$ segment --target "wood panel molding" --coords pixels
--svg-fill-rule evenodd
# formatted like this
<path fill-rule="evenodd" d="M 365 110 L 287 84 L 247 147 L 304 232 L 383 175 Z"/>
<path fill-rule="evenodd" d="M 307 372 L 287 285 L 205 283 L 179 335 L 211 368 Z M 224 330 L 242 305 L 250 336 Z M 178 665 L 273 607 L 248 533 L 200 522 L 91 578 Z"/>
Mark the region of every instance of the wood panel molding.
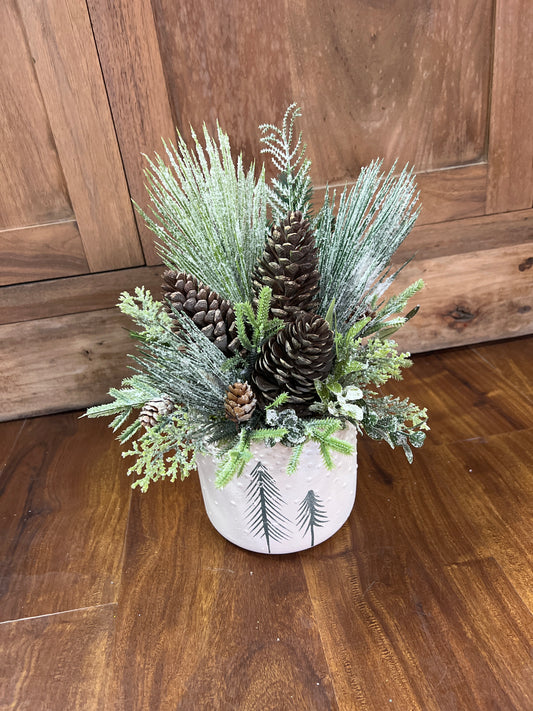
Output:
<path fill-rule="evenodd" d="M 11 284 L 63 277 L 87 273 L 89 269 L 77 225 L 74 220 L 48 224 L 43 224 L 17 229 L 0 231 L 0 261 L 2 268 L 0 275 L 0 286 Z"/>
<path fill-rule="evenodd" d="M 27 0 L 17 0 L 39 83 L 89 266 L 92 271 L 120 268 L 142 264 L 143 258 L 108 103 L 86 5 L 83 0 L 54 0 L 31 2 Z"/>
<path fill-rule="evenodd" d="M 121 292 L 143 285 L 159 296 L 161 285 L 161 274 L 165 269 L 160 265 L 151 267 L 142 267 L 54 280 L 4 287 L 0 292 L 0 324 L 15 323 L 21 321 L 28 321 L 69 314 L 113 308 L 117 303 Z"/>
<path fill-rule="evenodd" d="M 88 6 L 111 109 L 131 196 L 139 205 L 145 205 L 147 200 L 143 171 L 145 164 L 142 154 L 153 156 L 154 152 L 162 152 L 162 139 L 173 139 L 175 135 L 175 124 L 169 101 L 158 40 L 150 0 L 88 0 Z M 153 235 L 140 216 L 135 214 L 147 264 L 156 264 L 159 260 L 153 242 Z"/>
<path fill-rule="evenodd" d="M 0 130 L 1 141 L 0 180 L 0 229 L 9 229 L 72 218 L 72 209 L 46 112 L 18 9 L 16 0 L 4 0 L 0 5 L 0 100 L 1 113 Z"/>
<path fill-rule="evenodd" d="M 531 118 L 533 114 L 533 75 L 531 68 L 533 61 L 533 3 L 529 0 L 496 0 L 493 64 L 493 77 L 490 116 L 489 151 L 489 177 L 487 201 L 487 212 L 491 213 L 529 208 L 533 203 L 533 132 L 531 128 Z"/>

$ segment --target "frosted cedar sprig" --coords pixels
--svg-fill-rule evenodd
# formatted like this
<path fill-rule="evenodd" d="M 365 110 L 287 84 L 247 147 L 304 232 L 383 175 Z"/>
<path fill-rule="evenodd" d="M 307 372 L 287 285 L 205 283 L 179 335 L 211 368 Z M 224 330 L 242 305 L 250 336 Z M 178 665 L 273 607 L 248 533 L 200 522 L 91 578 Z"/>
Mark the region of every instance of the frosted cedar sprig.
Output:
<path fill-rule="evenodd" d="M 263 135 L 260 140 L 266 146 L 260 152 L 269 154 L 274 165 L 281 174 L 276 178 L 272 179 L 272 187 L 267 186 L 270 204 L 274 221 L 278 223 L 286 217 L 288 212 L 301 211 L 305 216 L 308 212 L 312 191 L 311 179 L 309 174 L 311 161 L 305 158 L 306 147 L 302 139 L 301 131 L 294 146 L 293 143 L 294 125 L 296 118 L 301 117 L 301 110 L 294 102 L 288 108 L 284 116 L 281 129 L 271 124 L 263 124 L 258 127 Z"/>

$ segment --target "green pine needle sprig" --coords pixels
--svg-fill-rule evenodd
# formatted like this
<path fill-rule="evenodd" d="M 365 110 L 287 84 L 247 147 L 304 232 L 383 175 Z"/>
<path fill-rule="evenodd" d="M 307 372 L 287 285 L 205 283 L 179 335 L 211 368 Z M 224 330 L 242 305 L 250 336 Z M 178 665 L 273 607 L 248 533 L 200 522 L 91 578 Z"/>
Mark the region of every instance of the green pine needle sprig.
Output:
<path fill-rule="evenodd" d="M 418 215 L 417 196 L 412 170 L 406 166 L 399 175 L 395 175 L 396 164 L 387 174 L 381 173 L 382 161 L 374 161 L 368 166 L 363 168 L 356 183 L 349 192 L 346 187 L 340 197 L 338 209 L 335 216 L 335 192 L 331 201 L 327 190 L 324 203 L 314 223 L 316 243 L 319 250 L 320 291 L 321 313 L 325 315 L 334 299 L 337 329 L 344 333 L 364 316 L 368 304 L 377 299 L 387 290 L 396 275 L 387 275 L 392 255 L 408 235 Z"/>
<path fill-rule="evenodd" d="M 217 125 L 217 139 L 212 138 L 204 125 L 205 148 L 191 129 L 194 151 L 189 149 L 184 139 L 179 133 L 176 146 L 169 142 L 164 144 L 168 164 L 157 154 L 154 161 L 148 159 L 148 167 L 145 171 L 148 192 L 152 206 L 152 218 L 136 204 L 137 209 L 158 239 L 157 248 L 165 264 L 171 268 L 191 274 L 214 290 L 223 298 L 236 302 L 250 300 L 252 295 L 251 276 L 255 262 L 263 250 L 267 223 L 267 190 L 263 169 L 256 180 L 254 164 L 245 172 L 241 155 L 234 163 L 228 137 Z"/>

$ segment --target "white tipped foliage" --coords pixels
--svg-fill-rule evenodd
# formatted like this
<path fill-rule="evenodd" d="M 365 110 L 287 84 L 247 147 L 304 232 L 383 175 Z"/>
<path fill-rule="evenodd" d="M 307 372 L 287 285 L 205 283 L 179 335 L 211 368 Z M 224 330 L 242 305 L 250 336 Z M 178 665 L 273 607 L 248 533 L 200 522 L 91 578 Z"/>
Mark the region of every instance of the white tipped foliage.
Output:
<path fill-rule="evenodd" d="M 394 175 L 395 165 L 387 175 L 380 173 L 382 161 L 374 161 L 367 167 L 363 168 L 356 183 L 349 192 L 345 187 L 341 195 L 337 213 L 334 218 L 335 193 L 331 202 L 327 191 L 324 204 L 315 222 L 316 242 L 319 249 L 320 293 L 321 313 L 325 315 L 334 300 L 337 329 L 344 333 L 362 317 L 368 304 L 378 299 L 386 291 L 395 275 L 387 275 L 391 257 L 409 233 L 418 215 L 416 188 L 411 170 L 406 167 L 398 177 Z"/>
<path fill-rule="evenodd" d="M 195 152 L 189 150 L 183 137 L 179 133 L 176 147 L 170 142 L 164 144 L 169 165 L 158 155 L 145 172 L 148 192 L 152 203 L 153 219 L 138 207 L 141 214 L 158 238 L 158 250 L 165 264 L 177 270 L 192 274 L 224 298 L 236 302 L 251 299 L 251 276 L 257 257 L 262 253 L 265 237 L 267 192 L 263 169 L 256 182 L 253 163 L 245 173 L 241 156 L 233 163 L 228 136 L 217 126 L 217 141 L 211 137 L 204 125 L 204 148 L 192 130 Z"/>
<path fill-rule="evenodd" d="M 301 131 L 293 146 L 294 122 L 301 115 L 301 111 L 294 102 L 288 108 L 284 116 L 281 128 L 268 124 L 264 124 L 259 127 L 263 135 L 261 141 L 266 147 L 260 152 L 270 154 L 272 162 L 279 172 L 279 176 L 271 181 L 273 186 L 268 188 L 269 201 L 271 207 L 273 220 L 278 223 L 285 219 L 288 213 L 294 211 L 301 211 L 305 216 L 309 209 L 309 202 L 312 191 L 311 179 L 309 173 L 311 161 L 305 158 L 306 147 L 303 143 Z"/>

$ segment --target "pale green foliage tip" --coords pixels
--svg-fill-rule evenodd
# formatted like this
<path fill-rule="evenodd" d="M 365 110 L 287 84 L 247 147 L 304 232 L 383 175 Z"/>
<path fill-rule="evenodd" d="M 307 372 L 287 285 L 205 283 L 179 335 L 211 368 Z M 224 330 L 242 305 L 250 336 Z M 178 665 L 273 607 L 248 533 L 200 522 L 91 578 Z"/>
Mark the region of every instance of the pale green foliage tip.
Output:
<path fill-rule="evenodd" d="M 251 296 L 251 275 L 257 258 L 263 250 L 266 224 L 267 189 L 263 169 L 256 181 L 254 164 L 245 172 L 241 156 L 233 160 L 228 136 L 217 126 L 217 140 L 211 137 L 204 125 L 204 147 L 191 129 L 195 151 L 190 151 L 183 137 L 179 133 L 176 146 L 169 142 L 164 144 L 169 165 L 157 154 L 155 161 L 148 159 L 149 168 L 145 170 L 148 192 L 151 200 L 153 217 L 138 209 L 158 239 L 158 249 L 166 265 L 194 275 L 224 298 L 236 302 L 248 300 Z"/>
<path fill-rule="evenodd" d="M 381 173 L 382 161 L 374 161 L 368 166 L 363 168 L 355 185 L 349 190 L 345 188 L 341 195 L 336 216 L 334 212 L 335 204 L 335 193 L 331 199 L 327 190 L 324 203 L 315 221 L 315 233 L 319 256 L 321 313 L 325 315 L 334 299 L 337 328 L 344 333 L 362 317 L 368 304 L 377 301 L 388 288 L 395 276 L 388 273 L 391 257 L 409 233 L 418 215 L 417 204 L 418 197 L 412 171 L 406 167 L 399 175 L 395 176 L 396 164 L 387 174 Z"/>

